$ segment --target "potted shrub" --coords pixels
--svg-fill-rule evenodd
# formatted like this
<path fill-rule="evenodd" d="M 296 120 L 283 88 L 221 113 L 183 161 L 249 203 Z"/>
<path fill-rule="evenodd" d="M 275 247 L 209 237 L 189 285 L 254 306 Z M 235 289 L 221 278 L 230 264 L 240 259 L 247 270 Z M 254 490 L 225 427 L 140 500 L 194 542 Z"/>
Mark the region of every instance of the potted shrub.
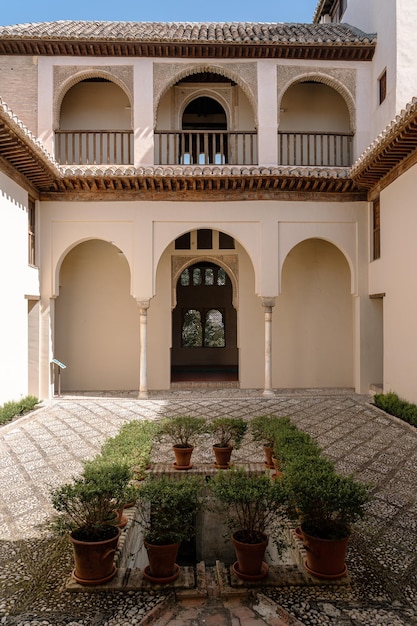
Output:
<path fill-rule="evenodd" d="M 202 490 L 202 480 L 195 476 L 184 476 L 176 480 L 163 474 L 162 476 L 150 476 L 140 485 L 139 508 L 140 522 L 143 530 L 144 542 L 148 554 L 149 564 L 144 571 L 144 577 L 152 582 L 160 584 L 171 582 L 179 576 L 180 569 L 176 562 L 178 552 L 181 542 L 191 540 L 195 534 L 195 517 L 200 505 L 200 494 Z"/>
<path fill-rule="evenodd" d="M 109 522 L 114 511 L 123 505 L 131 476 L 130 468 L 124 463 L 107 463 L 100 461 L 85 464 L 84 474 L 52 491 L 52 505 L 58 513 L 55 528 L 69 531 L 69 537 L 73 546 L 75 566 L 73 576 L 81 585 L 96 585 L 106 582 L 115 576 L 117 569 L 113 561 L 120 534 L 120 528 Z"/>
<path fill-rule="evenodd" d="M 352 525 L 364 516 L 366 505 L 370 498 L 369 487 L 357 481 L 351 476 L 343 476 L 336 473 L 331 462 L 321 457 L 309 458 L 300 458 L 287 463 L 282 481 L 287 489 L 300 521 L 303 540 L 307 553 L 305 565 L 307 570 L 316 577 L 334 579 L 343 577 L 347 570 L 345 562 L 347 547 Z"/>
<path fill-rule="evenodd" d="M 282 526 L 281 520 L 287 499 L 283 484 L 279 481 L 271 481 L 270 477 L 265 474 L 257 475 L 249 474 L 242 468 L 232 468 L 228 471 L 219 471 L 209 483 L 211 492 L 218 504 L 221 515 L 225 514 L 227 526 L 232 533 L 232 537 L 237 559 L 233 566 L 233 570 L 239 578 L 246 580 L 261 580 L 267 576 L 269 570 L 268 565 L 263 561 L 270 534 L 274 537 L 277 547 L 282 549 L 284 544 L 280 534 Z"/>
<path fill-rule="evenodd" d="M 274 448 L 277 437 L 277 431 L 285 428 L 290 425 L 290 421 L 289 417 L 279 417 L 271 415 L 262 415 L 252 419 L 250 423 L 250 430 L 254 440 L 263 444 L 265 457 L 265 464 L 267 468 L 272 469 L 274 468 L 273 458 L 274 452 Z"/>
<path fill-rule="evenodd" d="M 213 434 L 215 441 L 213 445 L 213 449 L 216 459 L 216 467 L 220 469 L 227 469 L 230 465 L 230 460 L 233 449 L 238 449 L 240 446 L 248 427 L 247 423 L 242 418 L 224 417 L 220 417 L 213 420 L 208 427 L 209 431 Z"/>
<path fill-rule="evenodd" d="M 176 460 L 174 464 L 175 469 L 182 470 L 187 470 L 192 468 L 191 457 L 194 448 L 194 444 L 198 436 L 206 432 L 206 423 L 205 419 L 191 416 L 175 416 L 177 417 L 163 419 L 159 433 L 159 436 L 171 440 Z"/>

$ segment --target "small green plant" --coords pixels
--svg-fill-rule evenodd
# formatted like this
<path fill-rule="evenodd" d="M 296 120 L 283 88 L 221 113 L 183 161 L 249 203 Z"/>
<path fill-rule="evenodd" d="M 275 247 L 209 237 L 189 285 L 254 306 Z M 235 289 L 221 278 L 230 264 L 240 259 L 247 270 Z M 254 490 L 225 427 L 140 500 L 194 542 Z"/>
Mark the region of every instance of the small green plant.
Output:
<path fill-rule="evenodd" d="M 6 402 L 0 409 L 0 425 L 8 422 L 17 417 L 29 412 L 34 409 L 39 402 L 38 398 L 32 396 L 28 396 L 18 401 L 14 401 Z"/>
<path fill-rule="evenodd" d="M 343 476 L 336 473 L 333 464 L 329 461 L 321 457 L 301 457 L 288 462 L 282 480 L 283 484 L 289 495 L 289 500 L 292 504 L 292 513 L 295 510 L 302 528 L 307 534 L 324 539 L 339 539 L 349 536 L 353 524 L 364 516 L 366 505 L 370 498 L 369 486 L 360 483 L 351 476 Z"/>
<path fill-rule="evenodd" d="M 250 423 L 250 431 L 254 440 L 273 448 L 278 434 L 278 431 L 291 426 L 290 418 L 285 416 L 280 417 L 271 415 L 261 415 L 263 416 L 258 416 L 252 419 Z"/>
<path fill-rule="evenodd" d="M 388 413 L 397 417 L 409 423 L 414 426 L 417 426 L 417 406 L 399 398 L 397 394 L 393 392 L 390 392 L 385 394 L 375 394 L 374 401 L 377 406 Z"/>
<path fill-rule="evenodd" d="M 112 517 L 114 511 L 120 508 L 126 501 L 126 497 L 131 497 L 131 470 L 126 463 L 107 462 L 100 458 L 96 458 L 92 461 L 85 463 L 83 474 L 72 481 L 63 485 L 52 491 L 51 496 L 53 506 L 59 515 L 55 523 L 56 530 L 63 531 L 74 531 L 77 539 L 84 541 L 96 541 L 108 535 L 108 522 Z"/>
<path fill-rule="evenodd" d="M 162 421 L 159 433 L 159 436 L 168 438 L 172 443 L 174 445 L 186 448 L 192 446 L 198 437 L 207 431 L 207 425 L 204 418 L 189 416 L 177 416 L 172 418 L 167 418 Z"/>
<path fill-rule="evenodd" d="M 140 480 L 144 478 L 146 469 L 149 465 L 151 460 L 151 454 L 154 442 L 159 430 L 159 424 L 149 420 L 134 420 L 123 425 L 117 435 L 106 440 L 101 449 L 101 456 L 105 459 L 109 460 L 124 461 L 130 466 L 133 474 L 133 479 Z"/>
<path fill-rule="evenodd" d="M 248 427 L 247 423 L 242 418 L 224 417 L 220 417 L 213 420 L 208 426 L 209 431 L 214 435 L 215 445 L 222 448 L 232 447 L 237 450 L 241 444 Z"/>
<path fill-rule="evenodd" d="M 265 474 L 255 475 L 249 474 L 242 468 L 233 468 L 226 471 L 219 471 L 209 483 L 210 490 L 219 506 L 219 514 L 226 515 L 226 522 L 230 531 L 235 533 L 238 540 L 247 543 L 258 543 L 263 537 L 267 533 L 275 538 L 278 546 L 278 536 L 281 529 L 284 510 L 287 500 L 287 496 L 282 482 L 278 480 L 272 480 Z"/>
<path fill-rule="evenodd" d="M 191 539 L 195 534 L 195 516 L 200 506 L 200 496 L 203 486 L 202 480 L 195 476 L 174 479 L 162 474 L 162 476 L 148 476 L 139 489 L 139 505 L 138 510 L 141 525 L 144 531 L 144 538 L 148 543 L 158 545 L 167 545 L 184 541 Z"/>

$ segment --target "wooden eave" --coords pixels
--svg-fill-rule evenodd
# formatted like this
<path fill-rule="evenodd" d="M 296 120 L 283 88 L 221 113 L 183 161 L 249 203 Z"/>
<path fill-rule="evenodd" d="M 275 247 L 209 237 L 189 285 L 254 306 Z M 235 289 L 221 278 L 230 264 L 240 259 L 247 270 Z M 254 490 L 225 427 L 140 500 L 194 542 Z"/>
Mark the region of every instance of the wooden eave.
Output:
<path fill-rule="evenodd" d="M 26 141 L 19 136 L 6 122 L 0 120 L 0 157 L 13 168 L 26 178 L 32 186 L 38 189 L 53 190 L 56 186 L 55 182 L 56 174 L 44 158 L 38 154 L 36 147 L 32 146 L 30 141 Z"/>
<path fill-rule="evenodd" d="M 358 186 L 365 188 L 369 190 L 377 186 L 381 189 L 387 186 L 394 179 L 399 175 L 417 163 L 417 113 L 412 119 L 408 119 L 393 133 L 385 138 L 356 165 L 352 169 L 352 178 Z"/>
<path fill-rule="evenodd" d="M 283 43 L 276 42 L 270 43 L 198 42 L 168 42 L 164 41 L 114 40 L 99 41 L 91 40 L 62 40 L 1 38 L 0 43 L 0 55 L 62 56 L 125 57 L 200 58 L 254 59 L 263 58 L 302 60 L 350 61 L 371 61 L 375 51 L 375 43 L 363 42 L 343 43 L 339 42 Z"/>
<path fill-rule="evenodd" d="M 41 200 L 67 199 L 88 200 L 141 200 L 200 201 L 249 200 L 276 199 L 284 194 L 287 199 L 298 200 L 319 198 L 325 200 L 342 199 L 352 201 L 366 199 L 366 194 L 357 187 L 350 178 L 342 178 L 301 176 L 243 175 L 224 176 L 224 175 L 185 176 L 171 175 L 162 176 L 154 175 L 134 176 L 130 175 L 105 176 L 65 176 L 56 181 L 56 190 L 40 192 Z"/>

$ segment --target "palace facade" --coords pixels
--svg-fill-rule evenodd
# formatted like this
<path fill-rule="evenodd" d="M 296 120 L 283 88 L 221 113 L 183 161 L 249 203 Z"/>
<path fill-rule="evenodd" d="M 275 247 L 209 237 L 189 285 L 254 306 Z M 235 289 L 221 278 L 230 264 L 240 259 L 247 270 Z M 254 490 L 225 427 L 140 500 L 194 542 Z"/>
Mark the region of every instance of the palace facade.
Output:
<path fill-rule="evenodd" d="M 374 389 L 393 390 L 411 402 L 417 402 L 417 247 L 413 239 L 417 229 L 417 88 L 416 47 L 417 7 L 414 0 L 320 0 L 311 24 L 78 22 L 67 21 L 0 26 L 0 281 L 2 300 L 0 335 L 0 403 L 31 393 L 43 399 L 55 395 L 59 384 L 62 391 L 133 391 L 146 398 L 149 391 L 204 384 L 262 389 L 267 396 L 282 388 L 352 388 L 362 394 Z"/>

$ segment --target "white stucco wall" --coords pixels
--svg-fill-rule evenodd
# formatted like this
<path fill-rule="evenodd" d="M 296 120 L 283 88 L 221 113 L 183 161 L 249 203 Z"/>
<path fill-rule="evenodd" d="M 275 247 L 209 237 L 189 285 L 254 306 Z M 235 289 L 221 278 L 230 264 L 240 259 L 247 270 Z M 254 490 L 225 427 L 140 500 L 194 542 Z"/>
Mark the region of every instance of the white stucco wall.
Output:
<path fill-rule="evenodd" d="M 417 334 L 415 321 L 417 316 L 417 287 L 416 283 L 417 249 L 415 242 L 415 233 L 417 229 L 416 197 L 417 189 L 416 181 L 417 173 L 416 165 L 381 193 L 381 258 L 372 269 L 370 277 L 370 291 L 376 293 L 385 293 L 383 300 L 384 374 L 384 391 L 394 391 L 410 402 L 417 403 Z"/>
<path fill-rule="evenodd" d="M 28 200 L 27 193 L 0 172 L 0 273 L 1 313 L 0 336 L 1 355 L 0 360 L 0 404 L 10 400 L 17 400 L 29 393 L 28 374 L 28 303 L 27 296 L 39 296 L 38 270 L 28 266 L 28 219 L 27 212 Z M 36 391 L 32 388 L 32 394 Z"/>

